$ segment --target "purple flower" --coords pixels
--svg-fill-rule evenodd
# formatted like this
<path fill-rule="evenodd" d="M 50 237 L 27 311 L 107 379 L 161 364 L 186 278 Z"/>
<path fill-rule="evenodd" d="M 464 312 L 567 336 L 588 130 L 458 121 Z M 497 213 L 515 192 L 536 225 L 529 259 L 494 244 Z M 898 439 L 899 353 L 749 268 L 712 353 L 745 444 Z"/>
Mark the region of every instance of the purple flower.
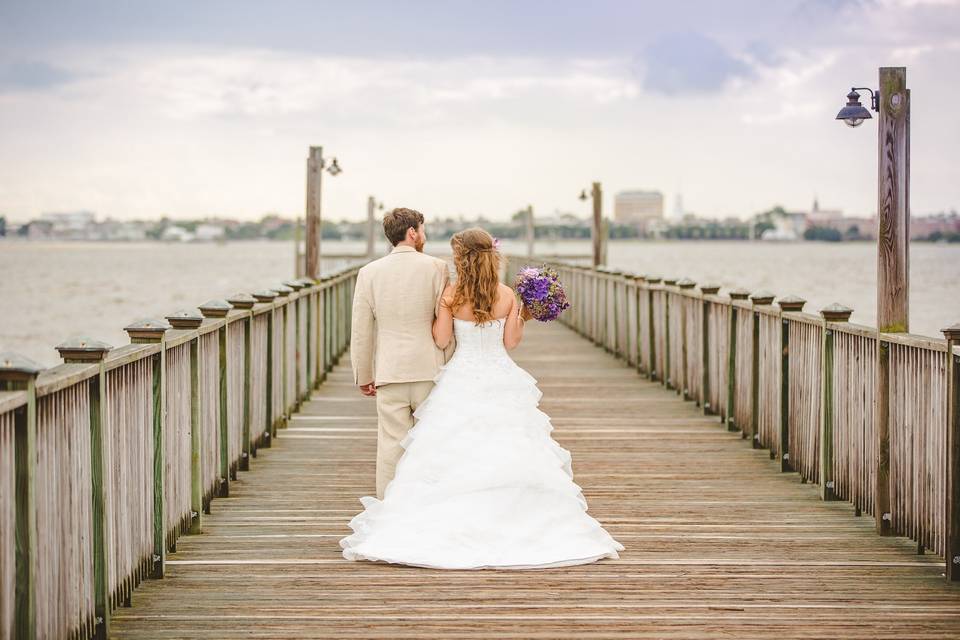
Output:
<path fill-rule="evenodd" d="M 570 306 L 567 299 L 558 275 L 555 271 L 546 267 L 540 268 L 528 266 L 520 270 L 515 281 L 515 288 L 523 303 L 535 319 L 544 322 L 555 320 L 560 314 Z"/>

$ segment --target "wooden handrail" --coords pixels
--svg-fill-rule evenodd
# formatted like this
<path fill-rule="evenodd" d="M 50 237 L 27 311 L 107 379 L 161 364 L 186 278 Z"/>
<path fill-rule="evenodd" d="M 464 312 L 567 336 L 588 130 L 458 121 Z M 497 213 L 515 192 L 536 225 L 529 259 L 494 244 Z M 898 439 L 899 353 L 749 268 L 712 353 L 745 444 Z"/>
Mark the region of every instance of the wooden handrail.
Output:
<path fill-rule="evenodd" d="M 207 318 L 192 320 L 190 314 L 179 314 L 188 330 L 167 328 L 162 320 L 151 323 L 147 332 L 132 328 L 137 342 L 111 350 L 83 352 L 84 362 L 62 364 L 46 370 L 10 357 L 0 361 L 0 460 L 9 461 L 0 476 L 0 561 L 15 568 L 12 581 L 0 573 L 0 593 L 16 595 L 11 605 L 14 617 L 0 636 L 33 637 L 107 637 L 111 609 L 129 602 L 132 590 L 146 577 L 162 577 L 166 554 L 175 550 L 179 535 L 202 532 L 203 512 L 209 513 L 216 497 L 229 495 L 230 483 L 287 423 L 290 415 L 322 380 L 348 346 L 352 291 L 359 265 L 354 265 L 316 282 L 294 281 L 284 295 L 239 310 L 222 301 L 204 308 Z M 56 549 L 67 549 L 69 562 L 55 562 Z M 59 526 L 63 517 L 71 518 L 71 528 Z"/>
<path fill-rule="evenodd" d="M 794 310 L 804 301 L 788 298 L 786 312 L 770 297 L 747 292 L 705 293 L 689 281 L 642 276 L 586 267 L 543 257 L 507 256 L 504 280 L 512 283 L 513 269 L 525 264 L 546 264 L 558 271 L 572 306 L 559 320 L 647 376 L 713 413 L 757 447 L 769 449 L 780 470 L 796 472 L 802 482 L 818 483 L 822 499 L 850 500 L 857 514 L 874 514 L 879 530 L 915 539 L 919 552 L 947 553 L 947 576 L 960 581 L 960 524 L 950 525 L 950 516 L 960 523 L 960 489 L 947 492 L 947 478 L 960 478 L 960 433 L 948 448 L 948 425 L 956 425 L 958 376 L 948 376 L 948 347 L 956 360 L 960 348 L 941 338 L 901 333 L 879 333 L 877 328 L 832 319 L 837 312 L 830 308 L 820 315 Z M 877 388 L 884 390 L 886 411 L 875 411 Z M 876 514 L 876 504 L 890 505 L 889 510 Z"/>

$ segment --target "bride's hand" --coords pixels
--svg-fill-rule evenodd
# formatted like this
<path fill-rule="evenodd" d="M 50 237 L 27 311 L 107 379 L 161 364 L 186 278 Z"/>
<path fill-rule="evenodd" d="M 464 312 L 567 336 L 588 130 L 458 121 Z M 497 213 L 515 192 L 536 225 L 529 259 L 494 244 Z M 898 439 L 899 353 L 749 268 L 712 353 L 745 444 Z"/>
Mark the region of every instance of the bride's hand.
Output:
<path fill-rule="evenodd" d="M 521 303 L 520 318 L 527 321 L 533 318 L 532 314 L 529 310 L 525 305 Z"/>

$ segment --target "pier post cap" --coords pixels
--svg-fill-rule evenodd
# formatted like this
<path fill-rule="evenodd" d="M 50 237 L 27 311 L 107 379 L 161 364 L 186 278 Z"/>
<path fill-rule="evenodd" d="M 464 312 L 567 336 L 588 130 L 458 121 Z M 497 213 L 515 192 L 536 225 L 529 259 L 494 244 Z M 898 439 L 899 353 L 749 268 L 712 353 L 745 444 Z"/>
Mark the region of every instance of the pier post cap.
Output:
<path fill-rule="evenodd" d="M 734 300 L 743 300 L 747 299 L 750 295 L 750 291 L 746 289 L 738 287 L 733 289 L 729 293 L 729 297 Z"/>
<path fill-rule="evenodd" d="M 165 317 L 166 319 L 174 329 L 196 329 L 202 324 L 203 316 L 198 309 L 183 309 Z"/>
<path fill-rule="evenodd" d="M 848 321 L 853 311 L 852 309 L 835 302 L 821 309 L 820 313 L 824 320 L 834 322 L 844 322 Z"/>
<path fill-rule="evenodd" d="M 0 352 L 0 381 L 15 381 L 20 382 L 35 378 L 44 370 L 43 366 L 27 357 L 17 353 L 8 351 L 4 352 Z"/>
<path fill-rule="evenodd" d="M 287 286 L 283 284 L 277 285 L 279 286 L 272 287 L 272 290 L 276 292 L 279 297 L 286 297 L 295 290 L 291 287 Z"/>
<path fill-rule="evenodd" d="M 676 282 L 677 286 L 682 289 L 691 289 L 696 286 L 696 282 L 689 278 L 683 278 Z"/>
<path fill-rule="evenodd" d="M 606 270 L 607 273 L 614 276 L 620 276 L 624 275 L 624 272 L 620 270 L 612 268 Z"/>
<path fill-rule="evenodd" d="M 112 346 L 104 342 L 87 337 L 81 336 L 76 336 L 67 339 L 55 347 L 58 352 L 65 363 L 78 363 L 99 362 L 103 360 L 108 352 L 112 349 Z"/>
<path fill-rule="evenodd" d="M 638 281 L 646 281 L 647 277 L 645 274 L 637 274 L 635 273 L 630 276 L 635 280 Z"/>
<path fill-rule="evenodd" d="M 718 293 L 720 289 L 720 285 L 710 284 L 704 284 L 699 287 L 703 294 L 714 295 Z"/>
<path fill-rule="evenodd" d="M 283 282 L 283 285 L 290 288 L 295 291 L 298 291 L 307 286 L 298 279 L 294 280 L 288 280 Z"/>
<path fill-rule="evenodd" d="M 227 298 L 227 302 L 231 304 L 234 308 L 241 309 L 251 309 L 257 301 L 257 298 L 250 294 L 246 293 L 237 293 Z"/>
<path fill-rule="evenodd" d="M 161 342 L 166 331 L 172 328 L 170 324 L 164 319 L 159 319 L 145 318 L 137 321 L 123 328 L 125 330 L 133 343 L 157 343 Z"/>
<path fill-rule="evenodd" d="M 655 275 L 645 275 L 644 277 L 646 281 L 652 284 L 656 284 L 661 282 L 662 280 L 663 279 L 659 276 Z"/>
<path fill-rule="evenodd" d="M 271 302 L 278 296 L 277 292 L 269 289 L 266 289 L 253 292 L 252 297 L 258 302 Z"/>
<path fill-rule="evenodd" d="M 199 309 L 205 318 L 221 318 L 226 317 L 227 313 L 234 307 L 230 303 L 222 299 L 212 299 L 199 306 Z"/>
<path fill-rule="evenodd" d="M 941 330 L 947 340 L 960 341 L 960 323 L 957 323 L 949 327 Z"/>
<path fill-rule="evenodd" d="M 784 297 L 777 299 L 777 303 L 783 311 L 792 311 L 801 312 L 807 301 L 795 295 L 789 295 Z"/>
<path fill-rule="evenodd" d="M 312 287 L 318 283 L 318 281 L 307 277 L 302 277 L 296 281 L 302 283 L 304 289 L 305 288 Z"/>
<path fill-rule="evenodd" d="M 678 279 L 674 277 L 666 277 L 662 279 L 663 284 L 667 285 L 672 286 L 677 284 Z"/>
<path fill-rule="evenodd" d="M 755 306 L 771 305 L 773 303 L 775 296 L 773 293 L 763 290 L 748 296 Z"/>

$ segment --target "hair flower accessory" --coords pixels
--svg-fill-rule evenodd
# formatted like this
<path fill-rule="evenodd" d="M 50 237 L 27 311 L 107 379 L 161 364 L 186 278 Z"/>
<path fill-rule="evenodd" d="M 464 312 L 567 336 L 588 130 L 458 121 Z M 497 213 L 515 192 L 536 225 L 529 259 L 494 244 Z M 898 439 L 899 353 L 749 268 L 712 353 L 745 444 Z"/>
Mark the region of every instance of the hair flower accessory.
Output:
<path fill-rule="evenodd" d="M 494 236 L 492 245 L 494 250 L 499 250 L 500 248 L 501 243 L 499 238 L 495 237 Z"/>

